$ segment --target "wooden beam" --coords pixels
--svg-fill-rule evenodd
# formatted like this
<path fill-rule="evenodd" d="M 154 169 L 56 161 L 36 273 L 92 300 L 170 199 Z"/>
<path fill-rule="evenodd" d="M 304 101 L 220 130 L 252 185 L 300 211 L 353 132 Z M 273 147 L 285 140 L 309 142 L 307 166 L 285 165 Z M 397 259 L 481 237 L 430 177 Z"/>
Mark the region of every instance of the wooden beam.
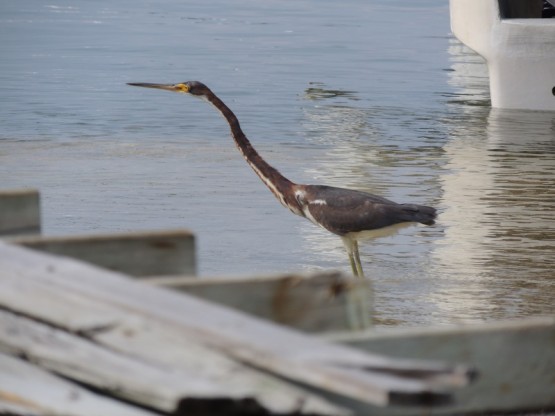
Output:
<path fill-rule="evenodd" d="M 58 325 L 64 323 L 55 320 L 60 315 L 51 312 L 51 307 L 64 302 L 67 295 L 75 299 L 85 299 L 84 306 L 94 304 L 96 308 L 105 308 L 111 325 L 88 329 L 86 333 L 91 339 L 113 349 L 150 360 L 165 355 L 164 348 L 170 344 L 176 347 L 170 350 L 177 355 L 179 346 L 195 344 L 202 348 L 214 351 L 228 359 L 236 360 L 303 385 L 332 399 L 352 403 L 381 405 L 408 404 L 434 405 L 449 397 L 448 391 L 467 384 L 470 373 L 466 367 L 446 365 L 440 363 L 391 359 L 386 356 L 364 353 L 351 348 L 324 342 L 313 337 L 248 316 L 236 311 L 162 288 L 148 286 L 115 273 L 92 267 L 74 260 L 58 258 L 0 242 L 0 306 Z M 194 355 L 188 365 L 202 366 L 206 363 Z"/>
<path fill-rule="evenodd" d="M 0 353 L 0 414 L 6 415 L 37 416 L 91 416 L 106 415 L 129 416 L 154 416 L 155 414 L 93 393 L 77 385 L 62 379 L 20 359 Z"/>
<path fill-rule="evenodd" d="M 335 331 L 365 328 L 369 320 L 363 318 L 370 315 L 371 289 L 367 280 L 348 277 L 338 272 L 319 272 L 311 274 L 295 274 L 272 276 L 265 276 L 213 278 L 204 278 L 200 279 L 180 276 L 168 277 L 155 277 L 144 279 L 146 283 L 169 288 L 230 307 L 252 315 L 307 332 Z"/>
<path fill-rule="evenodd" d="M 474 384 L 454 393 L 456 399 L 452 405 L 430 411 L 430 415 L 451 414 L 468 414 L 472 413 L 541 411 L 555 408 L 555 316 L 525 318 L 503 322 L 449 326 L 437 328 L 401 328 L 378 332 L 344 333 L 325 337 L 368 352 L 418 359 L 439 359 L 448 362 L 467 362 L 480 369 L 480 375 Z M 412 413 L 398 410 L 394 412 L 384 409 L 383 415 L 404 415 Z"/>
<path fill-rule="evenodd" d="M 140 232 L 80 236 L 46 237 L 20 237 L 9 241 L 23 246 L 48 253 L 75 258 L 104 268 L 138 277 L 153 275 L 172 275 L 179 274 L 192 275 L 196 274 L 195 253 L 195 239 L 193 234 L 186 230 L 172 230 L 174 231 Z"/>
<path fill-rule="evenodd" d="M 40 200 L 38 191 L 34 190 L 12 190 L 10 191 L 0 191 L 0 236 L 6 236 L 28 234 L 40 234 L 41 229 L 40 214 Z"/>

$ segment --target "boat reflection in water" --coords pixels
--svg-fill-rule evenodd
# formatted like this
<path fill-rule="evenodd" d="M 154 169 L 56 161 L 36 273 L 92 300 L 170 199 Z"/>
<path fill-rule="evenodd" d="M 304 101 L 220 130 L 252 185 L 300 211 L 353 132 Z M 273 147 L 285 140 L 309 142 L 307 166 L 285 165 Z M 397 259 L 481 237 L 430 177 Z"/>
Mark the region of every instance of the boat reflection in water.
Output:
<path fill-rule="evenodd" d="M 555 291 L 552 281 L 555 262 L 555 113 L 496 109 L 489 108 L 487 71 L 482 59 L 454 40 L 449 49 L 453 63 L 448 82 L 460 92 L 460 97 L 453 105 L 459 111 L 449 124 L 449 140 L 444 147 L 447 162 L 444 166 L 445 173 L 441 175 L 444 211 L 440 219 L 445 228 L 444 238 L 436 240 L 433 256 L 437 268 L 454 270 L 449 274 L 440 274 L 436 277 L 449 281 L 449 297 L 457 301 L 438 302 L 438 306 L 448 315 L 467 317 L 464 321 L 513 317 L 555 312 L 552 303 Z M 441 298 L 444 293 L 437 293 L 437 299 Z"/>
<path fill-rule="evenodd" d="M 555 242 L 554 210 L 555 204 L 555 144 L 553 140 L 555 115 L 545 112 L 529 112 L 498 110 L 492 109 L 488 114 L 485 139 L 465 127 L 453 132 L 455 139 L 445 146 L 446 156 L 450 159 L 446 167 L 450 172 L 442 176 L 443 199 L 446 209 L 440 218 L 445 227 L 445 238 L 437 241 L 434 253 L 435 261 L 464 272 L 460 277 L 452 276 L 455 281 L 460 280 L 460 284 L 453 284 L 449 293 L 465 302 L 444 305 L 452 312 L 453 308 L 461 311 L 470 307 L 483 318 L 527 315 L 548 312 L 555 292 L 552 281 L 554 264 Z"/>

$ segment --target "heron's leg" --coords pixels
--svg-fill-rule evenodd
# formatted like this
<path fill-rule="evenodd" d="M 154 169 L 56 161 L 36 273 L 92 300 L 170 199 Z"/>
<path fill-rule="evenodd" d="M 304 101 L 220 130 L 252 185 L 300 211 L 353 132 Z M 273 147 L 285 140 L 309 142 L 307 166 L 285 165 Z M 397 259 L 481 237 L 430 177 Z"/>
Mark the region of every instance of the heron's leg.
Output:
<path fill-rule="evenodd" d="M 342 237 L 342 240 L 346 249 L 349 259 L 353 274 L 353 275 L 358 277 L 358 270 L 354 253 L 355 251 L 355 247 L 356 241 L 346 237 Z"/>
<path fill-rule="evenodd" d="M 358 277 L 358 271 L 355 259 L 353 253 L 348 251 L 349 261 L 350 259 L 350 264 L 352 269 L 353 275 Z"/>
<path fill-rule="evenodd" d="M 356 271 L 355 275 L 359 277 L 364 277 L 364 274 L 360 258 L 358 246 L 358 241 L 354 239 L 353 244 L 353 252 L 352 256 L 354 257 L 355 267 L 356 267 Z"/>
<path fill-rule="evenodd" d="M 371 325 L 371 313 L 372 309 L 371 294 L 371 290 L 368 290 L 370 282 L 365 280 L 359 280 L 359 278 L 363 278 L 362 269 L 360 265 L 360 260 L 358 250 L 358 243 L 353 239 L 346 237 L 342 237 L 350 262 L 353 273 L 357 281 L 348 293 L 347 312 L 348 320 L 352 329 L 359 330 L 367 328 Z"/>
<path fill-rule="evenodd" d="M 358 241 L 354 239 L 354 252 L 353 254 L 357 269 L 357 275 L 360 279 L 359 282 L 361 286 L 358 290 L 359 302 L 359 306 L 361 309 L 362 322 L 361 323 L 362 329 L 367 328 L 371 326 L 371 319 L 373 311 L 373 297 L 372 282 L 368 279 L 365 278 L 359 253 Z"/>

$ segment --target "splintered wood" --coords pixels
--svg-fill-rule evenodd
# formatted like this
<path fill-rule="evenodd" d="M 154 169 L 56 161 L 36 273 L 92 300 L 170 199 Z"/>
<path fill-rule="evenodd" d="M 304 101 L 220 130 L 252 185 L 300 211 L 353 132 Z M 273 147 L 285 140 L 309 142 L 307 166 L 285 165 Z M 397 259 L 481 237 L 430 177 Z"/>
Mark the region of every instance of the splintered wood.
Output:
<path fill-rule="evenodd" d="M 122 275 L 69 259 L 36 252 L 0 242 L 0 306 L 5 310 L 0 315 L 0 351 L 22 361 L 21 369 L 33 363 L 41 373 L 58 374 L 83 386 L 163 414 L 300 414 L 337 415 L 358 413 L 361 406 L 368 411 L 379 406 L 415 405 L 417 413 L 448 400 L 451 390 L 466 385 L 471 372 L 463 366 L 449 366 L 438 363 L 389 358 L 330 343 L 244 314 L 240 312 L 163 288 L 150 286 Z M 25 399 L 9 401 L 10 396 L 20 398 L 21 390 L 11 389 L 9 381 L 0 385 L 0 406 L 23 406 Z M 101 412 L 105 414 L 125 414 L 114 412 Z M 146 414 L 143 409 L 135 414 Z M 128 403 L 128 409 L 137 409 Z"/>

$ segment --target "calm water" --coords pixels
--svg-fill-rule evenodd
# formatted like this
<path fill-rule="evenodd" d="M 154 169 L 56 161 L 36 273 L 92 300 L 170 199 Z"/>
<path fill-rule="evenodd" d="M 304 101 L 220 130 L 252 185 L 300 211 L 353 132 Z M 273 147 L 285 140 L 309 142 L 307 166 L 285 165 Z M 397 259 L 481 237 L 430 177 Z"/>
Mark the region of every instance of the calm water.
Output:
<path fill-rule="evenodd" d="M 433 205 L 442 210 L 437 226 L 407 228 L 397 235 L 361 245 L 365 273 L 373 279 L 380 322 L 403 325 L 472 322 L 555 312 L 555 114 L 493 110 L 489 108 L 487 76 L 483 62 L 450 36 L 447 4 L 444 0 L 394 1 L 236 1 L 184 2 L 168 1 L 21 1 L 0 4 L 0 188 L 34 187 L 42 190 L 44 233 L 54 235 L 149 229 L 190 228 L 198 235 L 199 270 L 202 275 L 231 275 L 350 268 L 340 240 L 284 210 L 247 166 L 234 147 L 223 119 L 208 105 L 191 97 L 125 86 L 126 82 L 178 82 L 196 78 L 206 83 L 230 105 L 258 150 L 292 180 L 349 187 L 381 194 L 392 199 Z"/>

